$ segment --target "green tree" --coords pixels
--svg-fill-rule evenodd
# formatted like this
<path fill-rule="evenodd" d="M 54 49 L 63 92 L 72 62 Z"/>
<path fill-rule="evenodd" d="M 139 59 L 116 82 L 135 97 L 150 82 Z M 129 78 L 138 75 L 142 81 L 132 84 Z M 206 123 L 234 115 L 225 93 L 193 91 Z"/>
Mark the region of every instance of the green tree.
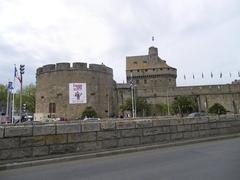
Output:
<path fill-rule="evenodd" d="M 5 86 L 1 84 L 0 85 L 0 112 L 6 111 L 6 109 L 5 109 L 7 105 L 7 90 Z"/>
<path fill-rule="evenodd" d="M 136 109 L 137 113 L 135 113 L 139 116 L 144 116 L 149 115 L 150 111 L 150 106 L 147 102 L 145 98 L 141 97 L 137 97 L 136 100 Z M 132 99 L 130 98 L 128 98 L 120 108 L 123 112 L 127 110 L 127 111 L 131 111 L 132 113 Z"/>
<path fill-rule="evenodd" d="M 152 105 L 152 114 L 157 115 L 167 115 L 168 111 L 168 106 L 165 104 L 162 103 L 158 104 Z"/>
<path fill-rule="evenodd" d="M 131 98 L 127 98 L 125 102 L 120 106 L 120 108 L 122 112 L 127 111 L 132 111 L 132 99 Z"/>
<path fill-rule="evenodd" d="M 26 112 L 34 113 L 35 111 L 35 100 L 36 86 L 32 84 L 28 85 L 23 87 L 22 96 L 22 103 L 25 104 L 26 104 Z M 20 111 L 19 110 L 20 96 L 20 90 L 18 90 L 15 97 L 15 102 L 16 110 Z"/>
<path fill-rule="evenodd" d="M 224 106 L 218 103 L 216 103 L 210 107 L 208 111 L 210 114 L 218 114 L 218 115 L 222 114 L 226 114 L 227 112 L 227 111 Z"/>
<path fill-rule="evenodd" d="M 86 117 L 90 118 L 97 117 L 97 113 L 94 109 L 93 107 L 89 106 L 87 106 L 83 112 L 81 117 L 82 119 Z"/>
<path fill-rule="evenodd" d="M 177 96 L 173 102 L 172 104 L 172 108 L 175 113 L 180 113 L 182 117 L 185 114 L 191 113 L 198 110 L 198 107 L 196 102 L 192 96 Z"/>

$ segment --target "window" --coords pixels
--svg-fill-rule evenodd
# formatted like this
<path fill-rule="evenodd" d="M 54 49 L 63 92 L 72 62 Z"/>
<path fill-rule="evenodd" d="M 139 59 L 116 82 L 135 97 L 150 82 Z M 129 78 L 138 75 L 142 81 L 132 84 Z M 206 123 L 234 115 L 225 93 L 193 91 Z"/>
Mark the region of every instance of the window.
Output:
<path fill-rule="evenodd" d="M 49 113 L 56 113 L 56 104 L 54 103 L 49 103 Z"/>
<path fill-rule="evenodd" d="M 145 69 L 145 73 L 146 72 L 149 70 Z"/>
<path fill-rule="evenodd" d="M 139 84 L 139 80 L 136 80 L 136 84 Z"/>
<path fill-rule="evenodd" d="M 57 97 L 58 97 L 62 96 L 62 93 L 57 93 Z"/>
<path fill-rule="evenodd" d="M 139 70 L 136 71 L 139 72 Z"/>
<path fill-rule="evenodd" d="M 147 80 L 145 78 L 144 83 L 145 84 L 147 84 Z"/>
<path fill-rule="evenodd" d="M 135 64 L 137 64 L 136 60 L 134 63 Z"/>

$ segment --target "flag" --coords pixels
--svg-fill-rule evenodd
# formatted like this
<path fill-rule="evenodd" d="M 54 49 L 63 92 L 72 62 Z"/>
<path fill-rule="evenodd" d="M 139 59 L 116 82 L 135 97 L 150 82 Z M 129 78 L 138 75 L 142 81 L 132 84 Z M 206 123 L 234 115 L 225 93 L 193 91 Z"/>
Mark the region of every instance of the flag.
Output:
<path fill-rule="evenodd" d="M 211 78 L 213 78 L 213 73 L 211 71 Z"/>
<path fill-rule="evenodd" d="M 154 41 L 154 36 L 152 36 L 152 41 Z"/>
<path fill-rule="evenodd" d="M 222 78 L 222 71 L 220 74 L 220 78 Z"/>
<path fill-rule="evenodd" d="M 186 76 L 184 74 L 184 80 L 186 80 Z"/>
<path fill-rule="evenodd" d="M 18 73 L 16 66 L 15 64 L 14 75 L 14 77 L 18 79 L 19 81 L 20 82 L 21 82 L 21 78 Z"/>
<path fill-rule="evenodd" d="M 238 76 L 240 77 L 240 72 L 238 72 Z"/>
<path fill-rule="evenodd" d="M 230 71 L 229 73 L 230 79 L 232 75 Z"/>
<path fill-rule="evenodd" d="M 202 71 L 202 80 L 204 77 L 204 75 Z"/>
<path fill-rule="evenodd" d="M 194 73 L 193 75 L 193 79 L 195 79 Z"/>

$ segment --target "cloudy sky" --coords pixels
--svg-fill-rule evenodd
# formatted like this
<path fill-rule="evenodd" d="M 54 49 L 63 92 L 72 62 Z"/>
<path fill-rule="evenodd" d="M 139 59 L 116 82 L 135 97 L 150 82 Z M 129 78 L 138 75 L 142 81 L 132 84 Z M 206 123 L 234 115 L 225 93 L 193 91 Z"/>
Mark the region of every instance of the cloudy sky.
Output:
<path fill-rule="evenodd" d="M 61 62 L 77 62 L 102 63 L 114 69 L 114 79 L 118 82 L 126 81 L 125 72 L 125 62 L 126 56 L 143 55 L 147 54 L 149 46 L 154 46 L 158 47 L 160 57 L 166 60 L 169 65 L 178 69 L 177 85 L 219 84 L 229 83 L 238 77 L 240 70 L 240 0 L 138 0 L 0 0 L 0 80 L 1 84 L 13 79 L 13 68 L 15 63 L 18 67 L 21 63 L 26 65 L 26 72 L 24 76 L 24 84 L 35 83 L 35 73 L 37 68 L 46 64 Z M 151 36 L 155 36 L 155 42 L 151 41 Z M 222 71 L 223 79 L 218 77 Z M 204 72 L 204 79 L 200 78 Z M 213 72 L 213 78 L 209 75 Z M 195 79 L 191 78 L 194 73 Z"/>

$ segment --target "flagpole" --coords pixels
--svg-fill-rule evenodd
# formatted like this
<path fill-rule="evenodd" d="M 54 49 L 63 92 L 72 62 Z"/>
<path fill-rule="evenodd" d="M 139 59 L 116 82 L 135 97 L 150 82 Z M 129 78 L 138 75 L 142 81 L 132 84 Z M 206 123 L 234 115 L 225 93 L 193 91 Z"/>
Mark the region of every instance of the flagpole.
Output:
<path fill-rule="evenodd" d="M 15 105 L 14 101 L 15 95 L 15 89 L 16 91 L 15 87 L 16 89 L 15 85 L 15 81 L 16 73 L 15 72 L 16 66 L 14 63 L 14 76 L 13 85 L 13 89 L 12 93 L 13 91 L 12 96 L 12 117 L 11 121 L 13 125 L 14 121 L 14 115 Z"/>
<path fill-rule="evenodd" d="M 13 125 L 14 122 L 14 99 L 15 93 L 13 91 L 12 96 L 12 118 L 11 121 Z"/>
<path fill-rule="evenodd" d="M 6 115 L 9 116 L 9 91 L 7 87 L 7 104 L 6 111 Z"/>

